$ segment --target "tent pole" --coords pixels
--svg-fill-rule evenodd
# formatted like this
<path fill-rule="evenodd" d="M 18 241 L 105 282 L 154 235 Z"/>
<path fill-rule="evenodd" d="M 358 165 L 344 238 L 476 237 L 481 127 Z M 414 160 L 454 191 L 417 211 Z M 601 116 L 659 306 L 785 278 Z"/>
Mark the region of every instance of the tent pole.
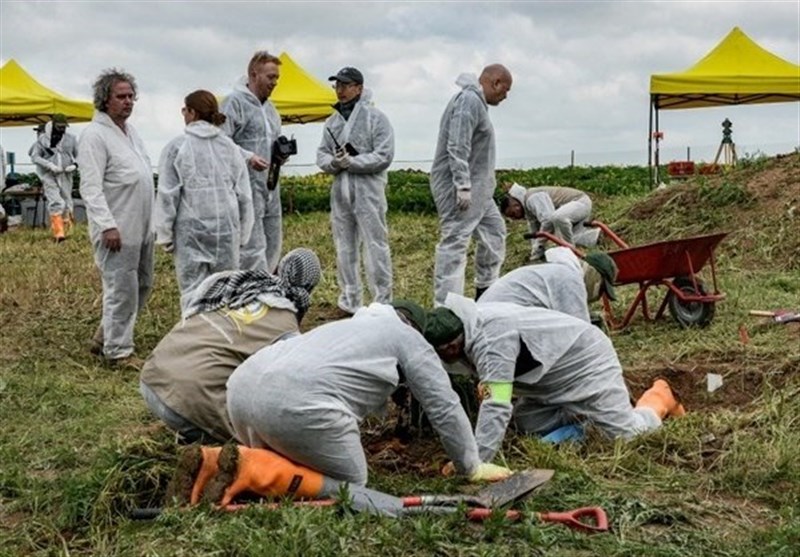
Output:
<path fill-rule="evenodd" d="M 651 95 L 649 106 L 649 120 L 648 143 L 648 168 L 649 172 L 650 184 L 651 189 L 655 188 L 654 187 L 654 177 L 652 163 L 652 150 L 653 128 L 653 95 Z"/>
<path fill-rule="evenodd" d="M 659 180 L 660 152 L 660 140 L 661 136 L 660 131 L 659 120 L 658 99 L 656 94 L 654 107 L 655 119 L 655 156 L 654 163 L 655 167 L 654 172 L 655 180 L 655 184 L 658 184 Z"/>

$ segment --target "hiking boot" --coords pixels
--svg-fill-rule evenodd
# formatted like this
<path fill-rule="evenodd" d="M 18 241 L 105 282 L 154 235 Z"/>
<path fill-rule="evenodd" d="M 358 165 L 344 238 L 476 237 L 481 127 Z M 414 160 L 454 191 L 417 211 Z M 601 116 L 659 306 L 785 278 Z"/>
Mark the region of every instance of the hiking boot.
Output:
<path fill-rule="evenodd" d="M 103 331 L 102 322 L 98 326 L 93 336 L 88 343 L 88 350 L 93 354 L 97 356 L 102 356 L 104 347 L 104 335 Z"/>
<path fill-rule="evenodd" d="M 144 364 L 144 360 L 133 355 L 129 355 L 121 358 L 106 358 L 105 360 L 107 367 L 114 369 L 130 369 L 140 371 Z"/>

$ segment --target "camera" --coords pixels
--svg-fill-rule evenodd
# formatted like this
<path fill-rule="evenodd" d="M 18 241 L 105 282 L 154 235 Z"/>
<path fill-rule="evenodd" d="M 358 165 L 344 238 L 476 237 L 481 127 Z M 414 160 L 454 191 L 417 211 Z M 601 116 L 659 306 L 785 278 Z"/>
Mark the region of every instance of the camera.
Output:
<path fill-rule="evenodd" d="M 288 139 L 282 135 L 277 138 L 273 145 L 273 156 L 276 156 L 280 158 L 286 158 L 297 153 L 298 152 L 296 139 Z"/>

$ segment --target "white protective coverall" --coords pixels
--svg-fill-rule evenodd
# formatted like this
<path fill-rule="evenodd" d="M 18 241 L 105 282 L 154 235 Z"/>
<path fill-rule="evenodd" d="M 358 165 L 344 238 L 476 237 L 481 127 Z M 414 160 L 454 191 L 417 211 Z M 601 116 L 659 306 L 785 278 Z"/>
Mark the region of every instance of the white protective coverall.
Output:
<path fill-rule="evenodd" d="M 51 142 L 53 127 L 53 121 L 46 123 L 44 131 L 37 139 L 29 152 L 32 162 L 36 165 L 37 175 L 41 179 L 48 205 L 48 211 L 50 215 L 66 216 L 73 212 L 73 202 L 72 198 L 73 176 L 77 159 L 77 141 L 74 135 L 64 131 L 62 138 L 55 146 L 51 148 Z"/>
<path fill-rule="evenodd" d="M 281 118 L 273 104 L 268 99 L 262 104 L 247 86 L 246 76 L 235 86 L 234 91 L 223 100 L 220 110 L 227 118 L 221 128 L 239 147 L 246 162 L 255 154 L 263 158 L 269 163 L 272 157 L 272 149 L 275 141 L 281 134 Z M 279 261 L 282 247 L 282 211 L 279 185 L 273 190 L 268 190 L 266 185 L 268 170 L 258 171 L 248 166 L 255 220 L 249 240 L 242 248 L 240 258 L 241 269 L 257 270 L 262 269 L 273 273 Z"/>
<path fill-rule="evenodd" d="M 153 284 L 153 261 L 154 238 L 152 219 L 154 188 L 152 168 L 143 143 L 132 126 L 126 123 L 126 132 L 122 131 L 105 112 L 95 111 L 92 122 L 81 134 L 78 151 L 80 174 L 80 194 L 85 203 L 95 262 L 101 273 L 103 289 L 103 315 L 104 355 L 111 360 L 130 356 L 134 350 L 133 335 L 137 312 L 144 306 Z M 118 229 L 121 239 L 121 249 L 114 253 L 103 245 L 102 232 L 114 228 Z"/>
<path fill-rule="evenodd" d="M 385 191 L 388 179 L 388 169 L 394 157 L 394 136 L 392 127 L 387 117 L 370 103 L 371 92 L 365 89 L 347 121 L 339 112 L 335 112 L 326 120 L 321 143 L 317 151 L 317 164 L 324 172 L 335 175 L 331 190 L 331 224 L 337 256 L 337 278 L 340 290 L 338 307 L 352 314 L 362 305 L 362 290 L 359 268 L 359 251 L 363 242 L 367 281 L 374 301 L 387 304 L 392 301 L 392 267 L 386 218 L 387 204 Z M 341 147 L 349 142 L 360 154 L 350 157 L 350 167 L 340 170 L 335 161 L 336 146 L 331 133 Z"/>
<path fill-rule="evenodd" d="M 477 303 L 462 296 L 450 294 L 445 303 L 464 323 L 465 352 L 481 383 L 491 385 L 491 395 L 484 398 L 480 407 L 475 433 L 481 461 L 490 461 L 499 450 L 512 414 L 512 405 L 509 397 L 494 395 L 513 383 L 513 393 L 518 397 L 513 412 L 516 427 L 525 433 L 546 434 L 562 426 L 580 421 L 591 422 L 611 437 L 630 438 L 638 434 L 661 427 L 661 420 L 651 408 L 635 408 L 631 405 L 629 392 L 623 379 L 621 367 L 611 341 L 599 328 L 568 315 L 543 308 L 524 308 L 508 303 Z"/>
<path fill-rule="evenodd" d="M 434 274 L 434 302 L 442 305 L 448 292 L 463 293 L 469 239 L 474 236 L 477 242 L 475 261 L 475 288 L 485 289 L 497 279 L 505 256 L 505 223 L 493 199 L 496 186 L 495 171 L 495 143 L 493 127 L 489 117 L 487 105 L 477 76 L 463 73 L 456 82 L 462 89 L 449 102 L 440 121 L 440 128 L 436 151 L 430 174 L 430 183 L 440 222 L 440 240 L 436 247 Z M 456 203 L 458 190 L 470 190 L 471 200 L 468 210 L 460 211 Z"/>
<path fill-rule="evenodd" d="M 550 309 L 567 314 L 587 322 L 591 322 L 587 299 L 587 294 L 580 261 L 570 249 L 562 247 L 555 247 L 545 251 L 546 263 L 520 267 L 502 276 L 484 292 L 478 301 L 479 304 L 488 303 L 505 302 L 527 307 L 536 307 Z"/>
<path fill-rule="evenodd" d="M 587 194 L 574 188 L 541 186 L 527 189 L 517 184 L 513 184 L 507 194 L 521 203 L 531 232 L 543 231 L 548 232 L 570 244 L 593 248 L 598 242 L 600 228 L 585 227 L 584 223 L 592 217 L 592 200 Z M 539 239 L 532 239 L 532 257 L 537 258 L 544 242 Z"/>
<path fill-rule="evenodd" d="M 240 248 L 248 241 L 254 220 L 250 183 L 245 163 L 237 146 L 216 126 L 202 120 L 189 123 L 183 135 L 172 140 L 162 151 L 159 164 L 159 182 L 154 215 L 157 244 L 173 245 L 175 266 L 181 295 L 181 312 L 185 312 L 194 290 L 205 278 L 218 271 L 240 269 Z"/>
<path fill-rule="evenodd" d="M 458 472 L 470 474 L 480 465 L 477 448 L 469 421 L 434 350 L 418 331 L 401 320 L 392 306 L 372 304 L 361 309 L 350 319 L 328 323 L 296 337 L 263 348 L 238 367 L 228 380 L 228 412 L 238 440 L 251 447 L 268 447 L 299 463 L 312 468 L 332 478 L 364 485 L 367 480 L 367 465 L 360 437 L 359 424 L 367 415 L 382 410 L 389 396 L 398 386 L 402 374 L 406 383 L 424 410 Z"/>

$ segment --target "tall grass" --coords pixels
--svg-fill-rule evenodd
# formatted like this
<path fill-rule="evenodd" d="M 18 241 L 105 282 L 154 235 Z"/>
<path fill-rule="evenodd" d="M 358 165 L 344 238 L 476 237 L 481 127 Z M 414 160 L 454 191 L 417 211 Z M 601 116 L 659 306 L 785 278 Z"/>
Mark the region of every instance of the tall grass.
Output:
<path fill-rule="evenodd" d="M 678 380 L 690 413 L 685 419 L 666 422 L 661 430 L 627 443 L 610 443 L 594 435 L 584 445 L 555 447 L 509 434 L 504 444 L 503 459 L 514 468 L 549 467 L 557 470 L 554 480 L 521 506 L 524 511 L 562 510 L 595 504 L 607 509 L 613 526 L 611 533 L 592 537 L 560 527 L 538 524 L 533 517 L 513 526 L 498 519 L 476 527 L 455 516 L 394 520 L 340 511 L 287 508 L 221 514 L 209 509 L 168 512 L 152 523 L 134 523 L 126 517 L 132 507 L 158 505 L 176 456 L 173 437 L 150 417 L 139 397 L 135 372 L 108 369 L 84 349 L 100 315 L 100 288 L 83 225 L 65 244 L 51 244 L 46 230 L 15 230 L 0 237 L 0 327 L 0 555 L 403 555 L 650 555 L 654 556 L 795 555 L 800 544 L 800 347 L 800 332 L 796 327 L 763 325 L 746 314 L 748 309 L 798 306 L 800 277 L 769 258 L 770 248 L 765 239 L 759 266 L 746 265 L 726 242 L 719 247 L 720 284 L 729 297 L 718 305 L 715 321 L 706 329 L 684 331 L 668 320 L 649 324 L 637 319 L 628 330 L 612 335 L 634 397 L 658 374 Z M 434 215 L 391 214 L 390 221 L 396 295 L 431 305 L 432 257 L 438 229 Z M 371 484 L 398 494 L 469 489 L 457 482 L 442 480 L 435 472 L 445 456 L 435 441 L 419 438 L 392 469 L 371 461 Z M 324 322 L 336 304 L 335 263 L 327 213 L 318 212 L 286 217 L 284 247 L 308 246 L 319 253 L 325 271 L 305 327 Z M 137 353 L 144 357 L 178 318 L 178 296 L 171 259 L 158 253 L 156 288 L 136 327 Z M 631 198 L 618 197 L 598 201 L 600 218 L 623 226 L 633 244 L 646 241 L 654 225 L 627 219 Z M 522 239 L 523 224 L 511 224 L 506 270 L 523 263 L 529 248 Z M 724 386 L 713 393 L 705 392 L 706 373 L 723 374 Z M 620 287 L 621 306 L 631 301 L 636 287 Z M 750 344 L 740 344 L 739 327 L 750 330 Z M 695 232 L 688 226 L 670 231 L 677 236 Z"/>

